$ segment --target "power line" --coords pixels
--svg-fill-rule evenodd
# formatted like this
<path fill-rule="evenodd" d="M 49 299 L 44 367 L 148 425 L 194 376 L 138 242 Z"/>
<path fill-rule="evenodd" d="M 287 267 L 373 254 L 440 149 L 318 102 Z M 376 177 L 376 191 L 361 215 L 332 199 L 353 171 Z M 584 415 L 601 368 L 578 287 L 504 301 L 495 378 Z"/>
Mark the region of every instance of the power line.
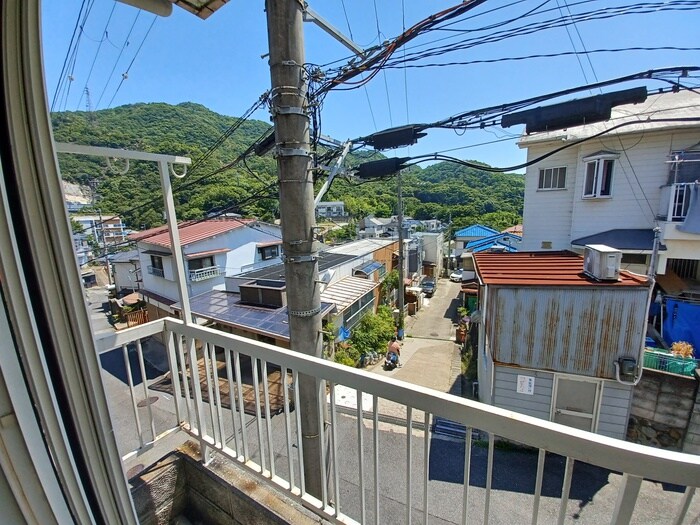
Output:
<path fill-rule="evenodd" d="M 99 42 L 97 49 L 92 61 L 85 83 L 83 91 L 79 100 L 76 107 L 76 112 L 80 106 L 81 100 L 82 102 L 82 97 L 88 87 L 89 82 L 95 65 L 101 49 L 102 45 L 107 38 L 107 31 L 116 7 L 116 1 L 113 5 L 102 33 L 102 38 Z"/>
<path fill-rule="evenodd" d="M 109 75 L 106 83 L 95 106 L 95 109 L 98 109 L 101 101 L 104 95 L 119 62 L 127 46 L 130 44 L 129 39 L 135 26 L 138 19 L 142 11 L 139 9 L 133 21 L 131 26 L 118 55 L 115 61 L 112 69 Z"/>
<path fill-rule="evenodd" d="M 79 36 L 78 29 L 80 25 L 80 21 L 84 15 L 84 11 L 87 5 L 87 1 L 83 0 L 75 24 L 67 52 L 59 75 L 59 79 L 55 90 L 50 109 L 53 112 L 59 97 L 59 93 L 61 90 L 67 70 L 70 59 L 72 55 L 74 43 Z"/>
<path fill-rule="evenodd" d="M 511 61 L 522 61 L 532 59 L 561 57 L 582 54 L 614 53 L 634 51 L 700 51 L 700 47 L 657 46 L 651 47 L 634 46 L 636 47 L 614 48 L 608 48 L 589 50 L 585 52 L 571 51 L 548 53 L 542 53 L 520 56 L 503 57 L 490 59 L 479 59 L 463 61 L 455 61 L 435 63 L 411 64 L 407 63 L 403 64 L 387 64 L 384 69 L 441 67 L 465 65 L 497 63 Z"/>
<path fill-rule="evenodd" d="M 126 70 L 122 75 L 122 78 L 109 103 L 107 107 L 111 107 L 112 103 L 114 99 L 118 93 L 124 81 L 128 78 L 128 74 L 142 47 L 150 33 L 158 17 L 159 16 L 155 15 L 149 27 L 137 49 L 135 54 Z"/>
<path fill-rule="evenodd" d="M 641 123 L 688 122 L 700 122 L 700 116 L 698 117 L 664 118 L 649 118 L 643 121 L 636 120 L 620 123 L 591 136 L 576 140 L 555 149 L 536 158 L 521 164 L 513 166 L 501 168 L 496 168 L 435 153 L 413 157 L 411 164 L 405 164 L 408 166 L 432 160 L 441 160 L 455 163 L 469 167 L 495 173 L 509 172 L 525 168 L 540 162 L 566 149 L 600 137 L 618 129 L 631 125 L 638 125 Z"/>

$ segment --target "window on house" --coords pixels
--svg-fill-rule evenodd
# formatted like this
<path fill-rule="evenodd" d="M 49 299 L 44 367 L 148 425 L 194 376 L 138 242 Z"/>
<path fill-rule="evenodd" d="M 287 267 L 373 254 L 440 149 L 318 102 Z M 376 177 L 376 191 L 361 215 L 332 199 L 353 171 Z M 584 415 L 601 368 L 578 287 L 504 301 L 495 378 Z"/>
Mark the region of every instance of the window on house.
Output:
<path fill-rule="evenodd" d="M 151 255 L 151 264 L 152 268 L 163 271 L 163 261 L 162 257 L 153 255 Z"/>
<path fill-rule="evenodd" d="M 539 178 L 538 189 L 543 190 L 547 190 L 566 189 L 566 167 L 557 167 L 553 168 L 539 169 Z"/>
<path fill-rule="evenodd" d="M 203 258 L 192 259 L 188 261 L 188 267 L 190 271 L 197 270 L 204 268 L 208 268 L 214 266 L 214 261 L 212 256 L 202 257 Z"/>
<path fill-rule="evenodd" d="M 585 172 L 584 179 L 583 198 L 598 198 L 611 196 L 613 172 L 614 169 L 615 157 L 608 155 L 606 156 L 598 156 L 585 159 Z"/>
<path fill-rule="evenodd" d="M 260 247 L 259 250 L 262 260 L 267 260 L 272 259 L 279 256 L 279 245 L 273 245 L 275 246 Z"/>

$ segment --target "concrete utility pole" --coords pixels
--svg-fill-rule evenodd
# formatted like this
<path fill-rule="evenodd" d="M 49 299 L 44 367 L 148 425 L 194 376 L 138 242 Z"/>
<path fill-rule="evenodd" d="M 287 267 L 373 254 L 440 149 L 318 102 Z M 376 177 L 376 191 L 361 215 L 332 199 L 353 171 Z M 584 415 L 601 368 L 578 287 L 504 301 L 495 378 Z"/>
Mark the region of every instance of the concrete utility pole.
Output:
<path fill-rule="evenodd" d="M 271 84 L 271 111 L 275 129 L 276 154 L 280 187 L 280 216 L 282 229 L 291 350 L 322 358 L 321 312 L 317 256 L 319 246 L 314 237 L 315 225 L 313 176 L 309 168 L 310 153 L 307 99 L 307 84 L 303 67 L 305 61 L 303 31 L 303 3 L 298 0 L 266 0 Z M 325 383 L 299 373 L 300 409 L 306 492 L 320 499 L 327 492 L 321 465 L 322 444 L 320 438 L 321 419 L 318 408 L 321 401 L 325 402 Z"/>
<path fill-rule="evenodd" d="M 404 321 L 404 308 L 405 292 L 404 281 L 405 277 L 404 272 L 404 246 L 403 223 L 402 183 L 401 170 L 397 171 L 397 206 L 398 208 L 397 217 L 399 232 L 398 238 L 399 242 L 399 256 L 398 260 L 399 264 L 398 277 L 399 277 L 398 294 L 398 331 L 399 339 L 403 339 Z"/>

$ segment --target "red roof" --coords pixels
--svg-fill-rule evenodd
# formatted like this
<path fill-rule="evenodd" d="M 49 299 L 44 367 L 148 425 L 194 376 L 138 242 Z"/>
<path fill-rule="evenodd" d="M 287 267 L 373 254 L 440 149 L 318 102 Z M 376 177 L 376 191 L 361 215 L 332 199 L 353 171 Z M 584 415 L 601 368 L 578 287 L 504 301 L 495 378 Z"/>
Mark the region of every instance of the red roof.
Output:
<path fill-rule="evenodd" d="M 483 283 L 489 285 L 536 286 L 600 286 L 609 287 L 632 286 L 648 286 L 647 278 L 624 271 L 620 271 L 620 276 L 618 281 L 611 282 L 607 281 L 603 282 L 594 280 L 583 273 L 583 257 L 571 252 L 528 252 L 506 253 L 477 253 L 473 254 L 477 273 Z"/>
<path fill-rule="evenodd" d="M 186 246 L 195 242 L 210 238 L 245 226 L 255 221 L 252 219 L 231 219 L 227 218 L 181 223 L 178 226 L 181 246 Z M 172 247 L 171 246 L 167 225 L 154 228 L 129 235 L 129 239 L 137 241 L 142 241 L 168 248 Z"/>

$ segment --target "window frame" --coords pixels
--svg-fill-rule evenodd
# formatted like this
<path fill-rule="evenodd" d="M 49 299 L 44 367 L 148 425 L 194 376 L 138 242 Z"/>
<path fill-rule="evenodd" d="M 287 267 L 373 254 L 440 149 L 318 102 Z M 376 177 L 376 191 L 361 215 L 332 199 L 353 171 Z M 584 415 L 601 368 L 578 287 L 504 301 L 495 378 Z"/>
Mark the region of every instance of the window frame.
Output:
<path fill-rule="evenodd" d="M 554 167 L 540 168 L 538 174 L 538 180 L 537 191 L 559 191 L 566 190 L 566 176 L 567 166 L 552 166 Z M 554 186 L 553 183 L 555 176 L 556 171 L 556 176 L 563 185 L 559 186 Z M 549 186 L 545 185 L 547 174 L 549 170 L 550 183 Z"/>
<path fill-rule="evenodd" d="M 265 261 L 273 259 L 280 256 L 280 244 L 275 244 L 275 245 L 260 247 L 258 249 L 261 259 L 261 260 Z"/>
<path fill-rule="evenodd" d="M 619 154 L 610 153 L 608 154 L 598 154 L 587 157 L 583 159 L 584 165 L 582 191 L 582 199 L 586 200 L 593 199 L 609 199 L 613 197 L 613 184 L 616 162 L 619 158 Z M 590 170 L 593 166 L 593 171 Z M 592 182 L 589 178 L 592 177 Z M 586 189 L 590 187 L 590 190 Z"/>
<path fill-rule="evenodd" d="M 215 265 L 214 257 L 210 255 L 211 256 L 206 256 L 192 259 L 188 260 L 188 272 L 199 270 L 206 268 L 214 267 Z M 205 264 L 208 260 L 209 264 Z"/>

